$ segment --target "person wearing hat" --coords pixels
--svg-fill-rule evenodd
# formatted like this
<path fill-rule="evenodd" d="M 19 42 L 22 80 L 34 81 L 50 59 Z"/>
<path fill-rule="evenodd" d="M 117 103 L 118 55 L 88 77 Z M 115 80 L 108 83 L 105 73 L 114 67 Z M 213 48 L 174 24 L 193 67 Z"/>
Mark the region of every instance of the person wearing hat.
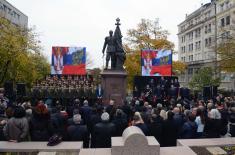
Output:
<path fill-rule="evenodd" d="M 89 148 L 89 135 L 88 130 L 86 125 L 82 125 L 81 122 L 82 121 L 81 116 L 80 114 L 75 114 L 73 117 L 73 122 L 75 123 L 67 127 L 68 139 L 70 141 L 83 141 L 83 147 L 85 148 Z"/>
<path fill-rule="evenodd" d="M 111 146 L 111 136 L 112 138 L 115 134 L 115 126 L 114 124 L 109 122 L 109 114 L 106 112 L 104 112 L 101 116 L 101 122 L 96 124 L 94 127 L 93 135 L 92 139 L 93 139 L 92 143 L 93 142 L 92 146 L 95 148 L 110 148 Z"/>

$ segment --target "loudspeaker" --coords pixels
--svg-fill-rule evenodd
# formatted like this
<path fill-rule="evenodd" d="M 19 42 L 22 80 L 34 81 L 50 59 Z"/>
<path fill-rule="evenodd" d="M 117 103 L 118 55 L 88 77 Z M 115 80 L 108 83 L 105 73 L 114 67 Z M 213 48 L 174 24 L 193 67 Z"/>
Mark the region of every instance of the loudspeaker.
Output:
<path fill-rule="evenodd" d="M 217 96 L 218 86 L 211 86 L 211 97 L 213 97 Z"/>
<path fill-rule="evenodd" d="M 17 83 L 16 87 L 17 89 L 17 95 L 19 96 L 23 96 L 21 97 L 26 96 L 26 87 L 25 83 Z"/>
<path fill-rule="evenodd" d="M 204 87 L 203 88 L 203 97 L 208 99 L 211 98 L 211 87 L 210 86 L 206 86 Z"/>
<path fill-rule="evenodd" d="M 4 83 L 4 87 L 5 95 L 8 97 L 12 97 L 13 95 L 13 82 L 9 81 Z"/>
<path fill-rule="evenodd" d="M 182 87 L 184 88 L 180 88 L 180 95 L 181 97 L 189 99 L 190 94 L 190 90 L 188 88 Z"/>

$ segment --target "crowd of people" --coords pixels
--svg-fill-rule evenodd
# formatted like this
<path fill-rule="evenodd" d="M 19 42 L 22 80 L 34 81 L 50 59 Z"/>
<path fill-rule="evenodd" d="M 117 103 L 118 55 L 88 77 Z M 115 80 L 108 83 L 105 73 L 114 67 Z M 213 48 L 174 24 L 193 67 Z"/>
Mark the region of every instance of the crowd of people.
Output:
<path fill-rule="evenodd" d="M 94 79 L 90 76 L 86 75 L 49 75 L 43 80 L 35 82 L 37 83 L 33 87 L 31 91 L 31 97 L 36 100 L 43 99 L 56 99 L 61 101 L 62 102 L 69 102 L 77 98 L 80 100 L 88 99 L 91 103 L 97 96 L 97 92 L 98 87 L 93 80 Z"/>
<path fill-rule="evenodd" d="M 99 102 L 89 103 L 88 99 L 81 102 L 78 98 L 64 106 L 59 101 L 47 102 L 39 100 L 32 104 L 29 100 L 25 100 L 20 103 L 9 104 L 7 99 L 4 96 L 4 91 L 0 89 L 0 140 L 6 140 L 14 142 L 27 141 L 47 141 L 52 135 L 58 135 L 62 137 L 63 141 L 84 141 L 84 147 L 101 148 L 106 148 L 111 147 L 111 137 L 122 136 L 123 131 L 129 126 L 135 126 L 140 128 L 146 136 L 153 136 L 157 139 L 161 146 L 176 146 L 176 139 L 199 138 L 218 138 L 224 136 L 235 136 L 235 97 L 226 97 L 219 95 L 212 100 L 205 101 L 201 100 L 187 100 L 183 99 L 179 96 L 177 100 L 173 99 L 164 102 L 168 104 L 160 103 L 153 105 L 142 99 L 133 97 L 124 102 L 123 105 L 116 105 L 114 100 L 110 100 L 109 105 L 104 105 Z"/>

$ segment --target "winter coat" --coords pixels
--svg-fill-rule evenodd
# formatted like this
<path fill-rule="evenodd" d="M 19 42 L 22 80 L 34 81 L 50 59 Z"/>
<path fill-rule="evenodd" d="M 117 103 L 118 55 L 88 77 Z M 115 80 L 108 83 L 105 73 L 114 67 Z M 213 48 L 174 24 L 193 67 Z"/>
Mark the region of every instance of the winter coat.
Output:
<path fill-rule="evenodd" d="M 176 146 L 176 141 L 178 133 L 178 129 L 176 124 L 175 124 L 174 120 L 166 120 L 163 122 L 162 135 L 162 146 Z"/>
<path fill-rule="evenodd" d="M 115 133 L 115 125 L 113 123 L 105 122 L 100 122 L 102 123 L 97 123 L 94 127 L 94 134 L 92 135 L 94 140 L 93 141 L 94 144 L 92 146 L 95 148 L 110 148 L 111 146 L 111 137 L 113 137 Z"/>
<path fill-rule="evenodd" d="M 5 127 L 4 128 L 4 134 L 7 140 L 15 140 L 19 142 L 20 141 L 24 141 L 28 140 L 29 126 L 28 121 L 26 117 L 20 118 L 11 117 L 13 118 L 9 119 Z"/>
<path fill-rule="evenodd" d="M 88 130 L 86 126 L 87 125 L 73 124 L 75 125 L 71 125 L 67 128 L 68 138 L 69 141 L 83 141 L 83 144 L 84 148 L 88 148 L 89 146 L 89 135 Z"/>
<path fill-rule="evenodd" d="M 185 122 L 181 130 L 180 137 L 180 138 L 185 139 L 192 139 L 197 137 L 197 124 L 194 122 L 189 121 Z"/>

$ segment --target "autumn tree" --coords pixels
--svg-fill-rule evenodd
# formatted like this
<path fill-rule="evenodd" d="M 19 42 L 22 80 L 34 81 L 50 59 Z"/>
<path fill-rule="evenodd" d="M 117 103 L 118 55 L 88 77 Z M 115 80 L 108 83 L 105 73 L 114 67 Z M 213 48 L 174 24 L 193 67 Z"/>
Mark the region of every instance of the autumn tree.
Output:
<path fill-rule="evenodd" d="M 187 66 L 184 62 L 178 61 L 173 61 L 172 67 L 173 67 L 172 71 L 173 69 L 173 74 L 176 75 L 180 75 L 184 73 L 187 67 Z"/>
<path fill-rule="evenodd" d="M 0 86 L 6 81 L 20 82 L 24 82 L 30 86 L 34 81 L 43 77 L 47 74 L 49 74 L 50 66 L 45 57 L 41 53 L 41 47 L 39 46 L 38 35 L 35 33 L 33 28 L 25 28 L 14 25 L 9 21 L 4 18 L 0 17 L 0 59 L 1 57 L 0 66 Z"/>
<path fill-rule="evenodd" d="M 193 75 L 192 79 L 189 83 L 189 87 L 194 90 L 199 91 L 200 91 L 204 88 L 202 87 L 209 86 L 219 86 L 220 84 L 220 78 L 212 76 L 213 74 L 213 69 L 210 67 L 204 67 L 206 68 L 202 68 L 198 70 L 196 74 Z"/>
<path fill-rule="evenodd" d="M 162 29 L 159 25 L 158 19 L 154 20 L 144 19 L 142 19 L 136 28 L 130 29 L 127 32 L 127 36 L 126 41 L 124 46 L 125 48 L 127 58 L 125 63 L 124 66 L 128 74 L 128 85 L 129 89 L 131 89 L 133 84 L 133 80 L 134 76 L 142 74 L 141 73 L 141 68 L 140 59 L 141 61 L 140 55 L 141 49 L 147 48 L 152 49 L 163 49 L 161 48 L 169 49 L 173 50 L 174 46 L 174 44 L 167 39 L 167 38 L 169 34 L 167 30 Z"/>
<path fill-rule="evenodd" d="M 235 72 L 235 39 L 233 38 L 226 38 L 226 40 L 222 41 L 219 45 L 217 51 L 219 57 L 218 64 L 218 65 L 222 71 L 229 72 Z"/>
<path fill-rule="evenodd" d="M 94 69 L 90 69 L 89 74 L 92 75 L 94 84 L 96 85 L 101 83 L 101 75 L 100 77 L 101 69 L 99 68 L 92 68 Z"/>

